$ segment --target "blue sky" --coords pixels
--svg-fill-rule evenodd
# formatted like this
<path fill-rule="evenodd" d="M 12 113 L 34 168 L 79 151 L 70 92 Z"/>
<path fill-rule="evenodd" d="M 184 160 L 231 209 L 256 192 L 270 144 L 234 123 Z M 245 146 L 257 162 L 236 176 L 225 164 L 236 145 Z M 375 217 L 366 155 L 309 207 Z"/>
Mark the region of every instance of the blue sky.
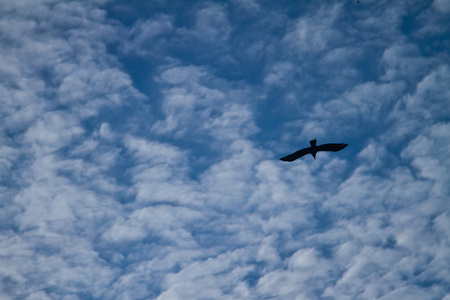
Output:
<path fill-rule="evenodd" d="M 0 2 L 0 299 L 369 299 L 450 299 L 450 2 L 444 0 L 382 1 L 268 1 L 244 0 L 220 1 L 81 1 L 26 0 Z M 320 143 L 344 142 L 350 145 L 339 153 L 318 153 L 316 161 L 310 155 L 288 164 L 277 159 L 306 146 L 313 137 Z"/>

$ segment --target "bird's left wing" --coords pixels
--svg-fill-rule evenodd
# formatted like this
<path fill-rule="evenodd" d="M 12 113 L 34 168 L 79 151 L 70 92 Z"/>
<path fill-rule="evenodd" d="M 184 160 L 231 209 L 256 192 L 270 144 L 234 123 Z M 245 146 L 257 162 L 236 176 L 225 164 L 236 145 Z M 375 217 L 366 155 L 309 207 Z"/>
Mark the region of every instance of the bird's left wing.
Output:
<path fill-rule="evenodd" d="M 280 159 L 280 160 L 285 161 L 291 162 L 307 154 L 311 153 L 311 147 L 309 147 L 296 151 L 296 152 L 289 155 L 285 156 L 281 158 Z"/>

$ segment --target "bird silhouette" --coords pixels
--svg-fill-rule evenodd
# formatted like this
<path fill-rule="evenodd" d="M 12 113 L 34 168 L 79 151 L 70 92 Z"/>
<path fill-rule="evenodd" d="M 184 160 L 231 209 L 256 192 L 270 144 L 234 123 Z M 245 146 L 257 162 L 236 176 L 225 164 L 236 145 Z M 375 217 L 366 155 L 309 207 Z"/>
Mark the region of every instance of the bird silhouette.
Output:
<path fill-rule="evenodd" d="M 311 147 L 305 148 L 283 157 L 279 159 L 283 161 L 291 162 L 307 154 L 311 154 L 316 160 L 316 153 L 320 151 L 326 151 L 337 152 L 343 149 L 348 146 L 348 144 L 342 143 L 330 143 L 317 146 L 316 147 L 317 140 L 315 139 L 310 141 Z"/>

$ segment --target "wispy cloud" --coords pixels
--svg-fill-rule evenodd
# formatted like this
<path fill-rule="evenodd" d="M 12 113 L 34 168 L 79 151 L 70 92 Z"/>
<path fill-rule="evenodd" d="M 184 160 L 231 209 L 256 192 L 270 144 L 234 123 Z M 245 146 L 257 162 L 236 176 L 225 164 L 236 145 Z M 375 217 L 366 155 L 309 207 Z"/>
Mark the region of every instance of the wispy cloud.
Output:
<path fill-rule="evenodd" d="M 8 2 L 0 3 L 0 200 L 0 297 L 7 299 L 324 299 L 359 298 L 382 299 L 445 299 L 449 297 L 449 224 L 449 113 L 448 6 L 442 1 L 415 1 L 406 3 L 334 1 L 328 4 L 239 0 L 226 3 L 197 1 L 193 3 L 156 1 L 148 4 L 100 1 L 62 3 L 57 1 Z M 290 164 L 278 161 L 278 157 L 307 145 L 312 137 L 322 142 L 348 142 L 349 147 L 338 153 L 319 153 L 315 161 L 310 155 Z"/>

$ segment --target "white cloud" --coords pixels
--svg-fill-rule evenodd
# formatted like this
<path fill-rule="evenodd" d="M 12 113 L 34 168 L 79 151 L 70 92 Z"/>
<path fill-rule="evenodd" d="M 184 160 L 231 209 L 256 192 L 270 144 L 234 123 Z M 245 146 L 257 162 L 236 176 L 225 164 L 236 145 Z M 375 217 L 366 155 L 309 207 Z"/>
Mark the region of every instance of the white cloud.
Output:
<path fill-rule="evenodd" d="M 36 151 L 42 151 L 49 152 L 54 151 L 68 144 L 75 139 L 81 137 L 84 131 L 79 125 L 77 121 L 73 116 L 62 113 L 49 113 L 44 115 L 42 119 L 37 121 L 35 125 L 28 130 L 25 134 L 25 141 L 28 145 L 37 147 Z"/>
<path fill-rule="evenodd" d="M 126 142 L 127 146 L 130 150 L 134 152 L 138 162 L 147 162 L 149 161 L 153 163 L 165 163 L 169 165 L 174 165 L 178 164 L 187 159 L 185 155 L 180 150 L 175 147 L 169 145 L 156 142 L 147 142 L 146 140 L 129 137 Z"/>
<path fill-rule="evenodd" d="M 215 77 L 206 68 L 193 66 L 173 67 L 162 72 L 158 79 L 168 86 L 163 90 L 164 96 L 162 107 L 166 120 L 158 121 L 152 126 L 152 131 L 158 134 L 174 134 L 176 138 L 185 138 L 193 134 L 209 134 L 219 139 L 231 139 L 242 138 L 257 132 L 251 111 L 240 102 L 246 101 L 247 91 L 235 88 L 223 79 Z"/>
<path fill-rule="evenodd" d="M 275 85 L 280 85 L 282 86 L 286 84 L 285 82 L 287 79 L 289 72 L 290 74 L 293 68 L 293 64 L 292 64 L 288 62 L 281 62 L 276 64 L 272 67 L 272 71 L 265 77 L 264 81 L 266 84 Z"/>
<path fill-rule="evenodd" d="M 310 130 L 314 130 L 319 137 L 326 131 L 328 135 L 335 136 L 353 136 L 361 134 L 365 129 L 369 131 L 373 130 L 374 126 L 381 126 L 392 108 L 404 91 L 405 85 L 401 82 L 395 82 L 387 84 L 378 84 L 374 82 L 367 82 L 356 86 L 344 93 L 338 98 L 323 103 L 321 102 L 316 103 L 309 119 L 306 124 L 300 124 L 305 127 L 302 132 L 302 136 L 307 136 Z"/>
<path fill-rule="evenodd" d="M 380 298 L 380 299 L 384 300 L 395 299 L 403 298 L 414 299 L 425 299 L 429 297 L 430 293 L 430 291 L 426 289 L 422 288 L 423 289 L 416 287 L 406 287 L 399 289 L 389 293 L 386 295 Z"/>
<path fill-rule="evenodd" d="M 450 79 L 450 70 L 448 65 L 442 65 L 436 70 L 425 76 L 417 86 L 415 93 L 406 99 L 407 109 L 414 113 L 421 115 L 425 120 L 432 119 L 443 120 L 449 114 L 448 99 L 450 92 L 446 84 Z"/>
<path fill-rule="evenodd" d="M 200 9 L 196 12 L 195 25 L 192 32 L 196 37 L 204 41 L 208 41 L 215 44 L 225 42 L 229 37 L 231 30 L 231 26 L 228 20 L 226 12 L 223 6 L 215 4 Z"/>
<path fill-rule="evenodd" d="M 243 263 L 243 258 L 247 253 L 242 250 L 236 250 L 234 251 L 229 251 L 216 257 L 212 257 L 204 261 L 195 262 L 176 274 L 171 274 L 166 278 L 165 285 L 169 288 L 164 292 L 156 299 L 175 299 L 222 298 L 225 291 L 236 286 L 242 277 L 250 271 L 252 267 L 239 265 Z M 232 290 L 229 294 L 234 295 L 242 293 L 238 288 L 236 292 Z M 243 289 L 245 294 L 245 286 L 240 285 Z M 225 287 L 222 283 L 226 283 Z"/>
<path fill-rule="evenodd" d="M 247 137 L 252 134 L 256 133 L 258 130 L 253 121 L 253 116 L 251 111 L 245 106 L 244 106 L 238 104 L 224 105 L 222 114 L 214 119 L 212 118 L 203 124 L 203 129 L 219 140 L 234 140 Z"/>
<path fill-rule="evenodd" d="M 164 46 L 164 35 L 170 35 L 174 29 L 173 21 L 171 17 L 167 15 L 160 15 L 155 18 L 144 21 L 142 20 L 137 21 L 133 28 L 129 33 L 128 40 L 123 46 L 123 50 L 126 53 L 135 53 L 144 56 L 151 55 L 160 47 Z"/>
<path fill-rule="evenodd" d="M 328 45 L 333 43 L 340 39 L 341 33 L 335 27 L 335 22 L 342 9 L 340 5 L 335 5 L 320 8 L 314 15 L 312 15 L 298 19 L 293 26 L 285 36 L 283 41 L 294 55 L 299 57 L 300 60 L 304 60 L 311 56 L 317 55 L 326 49 Z"/>
<path fill-rule="evenodd" d="M 104 234 L 104 238 L 108 241 L 116 243 L 121 243 L 129 241 L 139 241 L 148 236 L 158 237 L 161 238 L 163 243 L 169 242 L 185 248 L 195 248 L 196 244 L 190 233 L 183 228 L 183 224 L 203 219 L 201 213 L 185 208 L 178 208 L 161 205 L 162 206 L 148 207 L 136 210 L 131 214 L 126 221 L 119 225 L 117 222 Z"/>
<path fill-rule="evenodd" d="M 117 9 L 115 2 L 66 3 L 30 1 L 1 3 L 0 90 L 1 94 L 0 147 L 1 210 L 0 237 L 0 297 L 31 299 L 199 299 L 258 299 L 262 298 L 301 299 L 392 299 L 398 297 L 447 297 L 449 281 L 449 179 L 448 68 L 443 50 L 446 46 L 435 39 L 446 28 L 429 35 L 430 43 L 421 40 L 430 26 L 442 23 L 435 4 L 416 16 L 409 12 L 422 7 L 417 3 L 406 5 L 383 2 L 328 6 L 303 3 L 284 5 L 235 0 L 225 5 L 199 2 L 191 5 L 161 1 L 137 5 L 132 9 Z M 338 153 L 320 153 L 315 161 L 310 155 L 292 163 L 280 162 L 273 149 L 286 154 L 306 143 L 309 137 L 325 142 L 349 142 L 349 147 Z M 415 26 L 402 25 L 402 20 L 411 20 Z"/>
<path fill-rule="evenodd" d="M 416 44 L 407 44 L 405 45 L 395 45 L 384 51 L 381 61 L 384 65 L 386 70 L 386 74 L 380 78 L 387 81 L 402 80 L 410 80 L 419 78 L 425 75 L 431 61 L 421 56 L 418 48 Z"/>
<path fill-rule="evenodd" d="M 234 0 L 235 4 L 240 8 L 241 8 L 246 12 L 244 13 L 249 13 L 251 14 L 261 12 L 261 7 L 256 0 Z"/>
<path fill-rule="evenodd" d="M 433 1 L 433 6 L 439 11 L 443 13 L 449 13 L 450 11 L 450 5 L 447 1 L 443 0 L 437 0 Z"/>

